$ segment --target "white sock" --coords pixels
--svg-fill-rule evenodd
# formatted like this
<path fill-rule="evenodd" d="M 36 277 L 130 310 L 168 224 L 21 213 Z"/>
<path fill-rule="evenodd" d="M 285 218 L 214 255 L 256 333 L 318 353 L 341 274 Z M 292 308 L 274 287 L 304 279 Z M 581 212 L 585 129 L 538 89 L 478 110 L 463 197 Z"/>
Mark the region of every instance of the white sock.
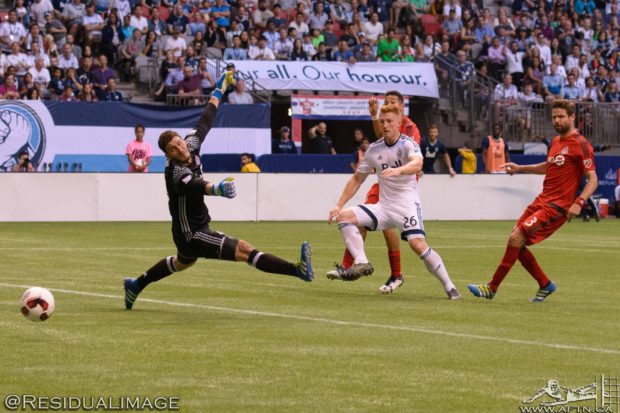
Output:
<path fill-rule="evenodd" d="M 348 250 L 354 258 L 354 264 L 363 263 L 369 263 L 365 253 L 364 248 L 364 241 L 360 233 L 358 228 L 353 224 L 349 222 L 342 222 L 338 224 L 339 231 L 340 230 Z"/>
<path fill-rule="evenodd" d="M 442 283 L 446 292 L 448 292 L 455 287 L 450 278 L 441 257 L 433 250 L 429 247 L 420 257 L 424 262 L 429 272 L 436 276 L 438 280 Z"/>

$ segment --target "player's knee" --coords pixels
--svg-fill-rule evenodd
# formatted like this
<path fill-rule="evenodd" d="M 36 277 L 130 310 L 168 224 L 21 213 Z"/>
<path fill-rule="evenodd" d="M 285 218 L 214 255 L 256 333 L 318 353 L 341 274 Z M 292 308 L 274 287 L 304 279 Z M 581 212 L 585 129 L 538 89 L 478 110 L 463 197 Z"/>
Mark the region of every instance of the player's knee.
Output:
<path fill-rule="evenodd" d="M 358 223 L 357 222 L 355 215 L 350 209 L 341 212 L 336 218 L 337 223 L 348 222 L 354 224 Z"/>
<path fill-rule="evenodd" d="M 508 241 L 508 245 L 514 248 L 521 248 L 525 246 L 526 240 L 522 232 L 521 232 L 518 228 L 513 231 L 509 237 Z"/>
<path fill-rule="evenodd" d="M 428 246 L 424 238 L 419 237 L 417 238 L 409 238 L 408 242 L 412 250 L 418 255 L 420 255 L 425 252 L 428 248 Z"/>
<path fill-rule="evenodd" d="M 237 244 L 237 246 L 235 254 L 235 259 L 238 261 L 246 261 L 248 258 L 250 253 L 255 249 L 252 245 L 247 242 L 243 240 L 239 240 Z"/>
<path fill-rule="evenodd" d="M 188 268 L 194 265 L 196 261 L 196 259 L 191 260 L 184 257 L 179 257 L 181 256 L 177 255 L 174 260 L 173 265 L 177 272 L 183 271 Z"/>

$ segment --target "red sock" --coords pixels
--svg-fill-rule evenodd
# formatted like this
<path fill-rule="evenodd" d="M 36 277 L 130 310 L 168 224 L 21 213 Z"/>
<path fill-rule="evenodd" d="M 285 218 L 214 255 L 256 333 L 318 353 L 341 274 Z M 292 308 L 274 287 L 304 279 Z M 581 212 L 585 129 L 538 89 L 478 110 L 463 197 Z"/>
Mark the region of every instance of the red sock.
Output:
<path fill-rule="evenodd" d="M 490 288 L 495 292 L 516 261 L 518 259 L 521 248 L 511 247 L 509 244 L 506 249 L 505 253 L 499 265 L 496 270 L 492 280 L 489 284 Z"/>
<path fill-rule="evenodd" d="M 352 265 L 354 261 L 354 258 L 346 248 L 342 259 L 342 267 L 344 267 L 346 269 L 350 268 Z"/>
<path fill-rule="evenodd" d="M 540 288 L 544 288 L 549 283 L 549 279 L 539 265 L 536 260 L 534 256 L 530 250 L 524 247 L 520 251 L 518 259 L 523 266 L 532 276 L 538 283 Z"/>
<path fill-rule="evenodd" d="M 401 272 L 400 251 L 398 250 L 396 251 L 388 251 L 388 257 L 390 265 L 391 271 L 391 275 L 394 276 L 401 276 Z"/>

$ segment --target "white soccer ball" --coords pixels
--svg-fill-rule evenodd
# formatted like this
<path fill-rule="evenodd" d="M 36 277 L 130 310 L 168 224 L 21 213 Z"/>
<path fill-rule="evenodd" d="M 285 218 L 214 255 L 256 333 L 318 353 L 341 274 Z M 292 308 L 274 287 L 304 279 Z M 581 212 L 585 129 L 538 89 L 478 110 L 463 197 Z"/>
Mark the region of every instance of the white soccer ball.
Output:
<path fill-rule="evenodd" d="M 25 291 L 20 300 L 20 306 L 22 314 L 31 321 L 45 321 L 53 314 L 55 307 L 55 301 L 51 292 L 47 289 L 39 287 L 32 287 Z"/>
<path fill-rule="evenodd" d="M 137 159 L 135 162 L 136 166 L 140 167 L 144 166 L 144 162 L 143 159 Z"/>

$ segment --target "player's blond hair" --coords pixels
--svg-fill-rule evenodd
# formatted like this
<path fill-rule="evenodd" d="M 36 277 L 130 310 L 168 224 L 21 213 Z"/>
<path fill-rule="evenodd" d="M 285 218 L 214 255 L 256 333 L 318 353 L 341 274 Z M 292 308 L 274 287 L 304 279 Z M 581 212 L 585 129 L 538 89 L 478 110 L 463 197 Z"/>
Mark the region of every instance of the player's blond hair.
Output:
<path fill-rule="evenodd" d="M 401 107 L 395 104 L 390 104 L 386 105 L 382 105 L 380 109 L 382 114 L 392 113 L 398 115 L 402 115 L 403 113 Z"/>

